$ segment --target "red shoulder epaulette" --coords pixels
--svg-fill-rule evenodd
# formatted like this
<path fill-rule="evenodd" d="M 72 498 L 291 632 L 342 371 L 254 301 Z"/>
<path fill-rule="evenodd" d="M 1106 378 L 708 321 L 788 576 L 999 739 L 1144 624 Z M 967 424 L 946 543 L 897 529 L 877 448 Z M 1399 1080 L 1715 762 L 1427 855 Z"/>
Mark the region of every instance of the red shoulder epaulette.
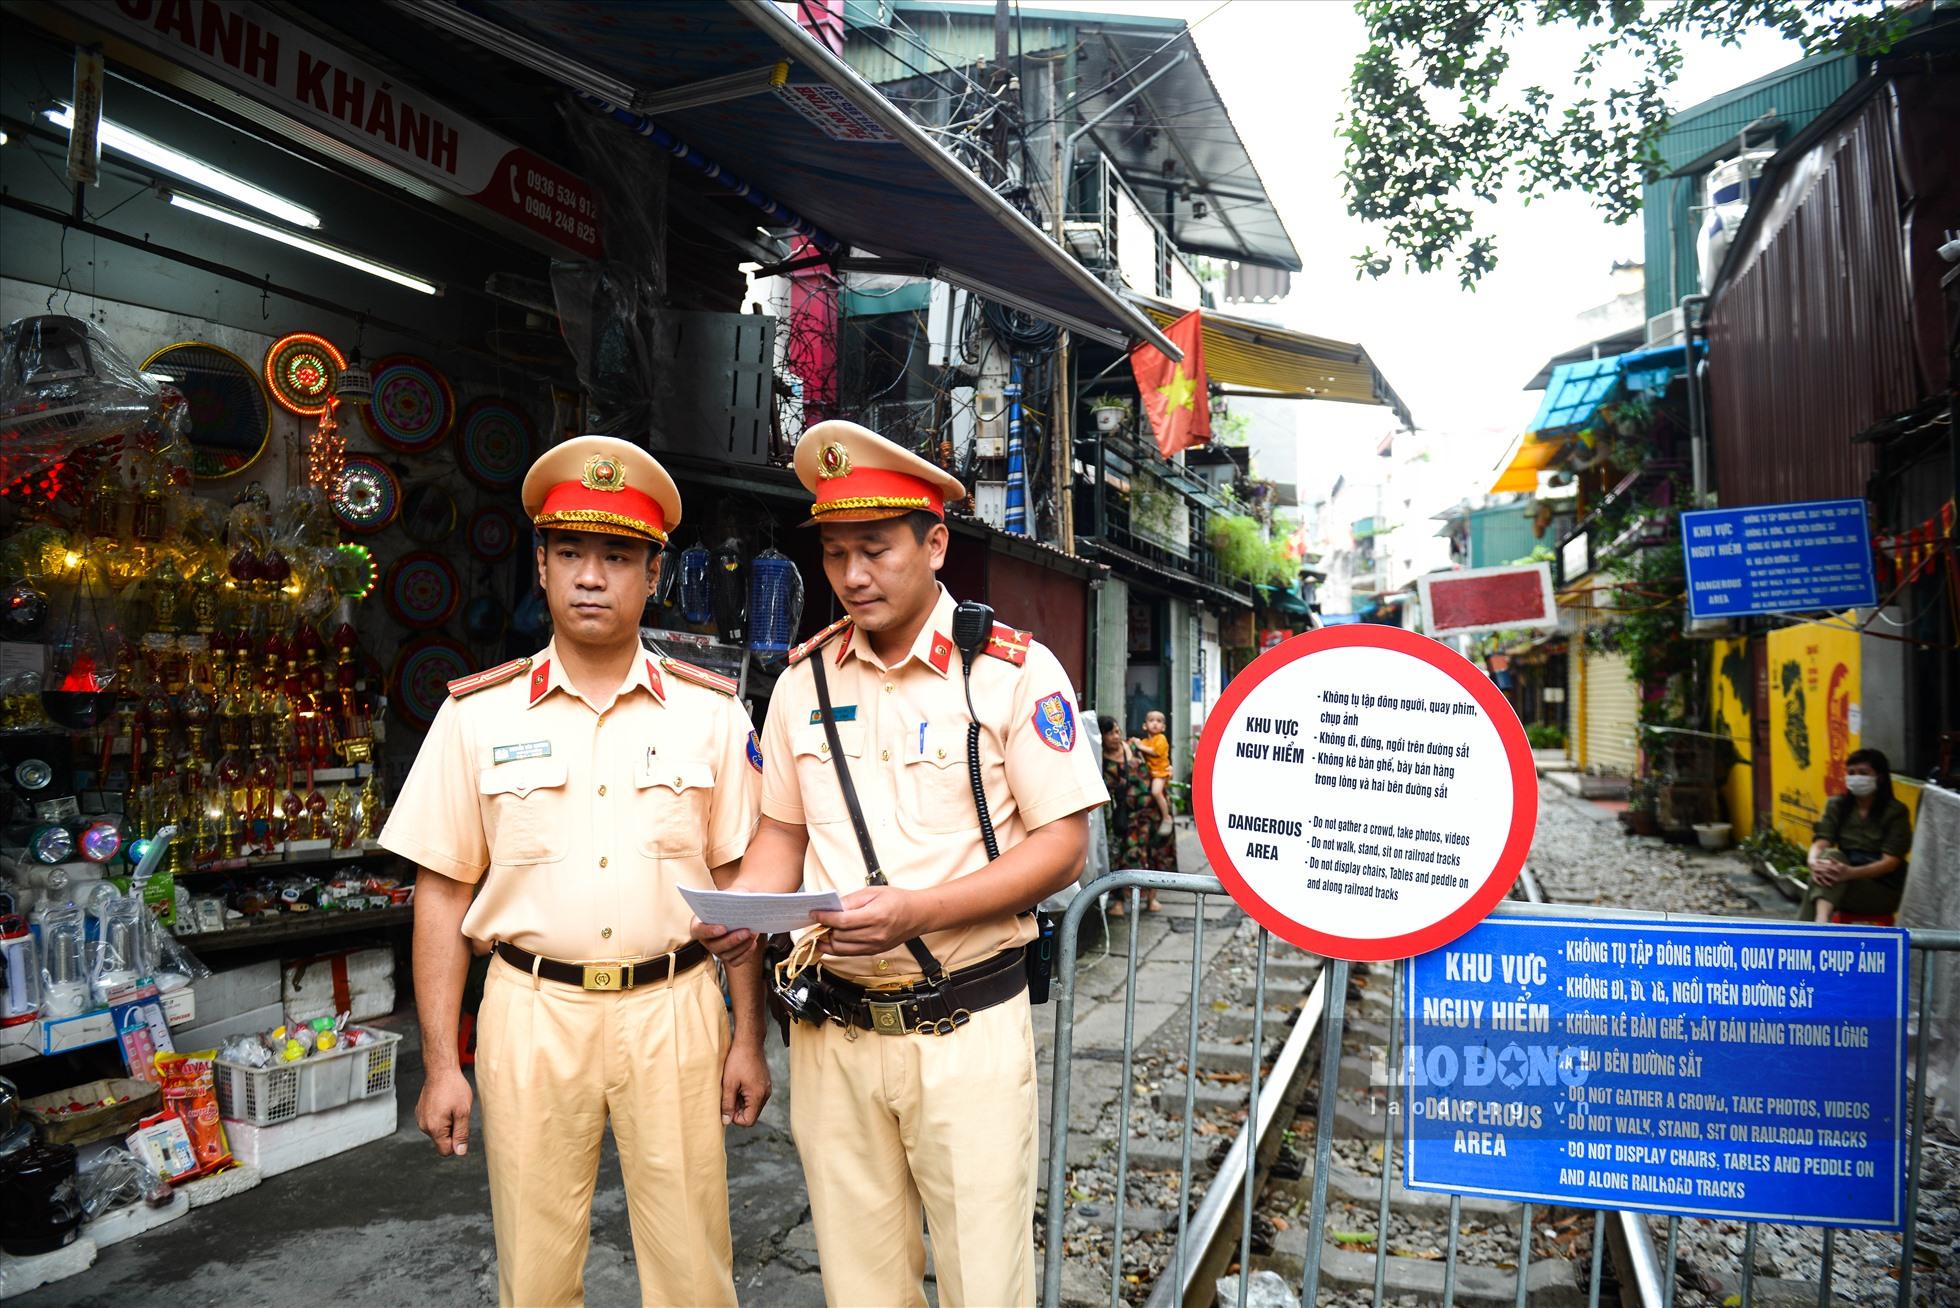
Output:
<path fill-rule="evenodd" d="M 532 661 L 531 656 L 523 656 L 494 667 L 451 681 L 446 685 L 451 698 L 460 698 L 485 688 L 505 682 L 528 670 Z"/>
<path fill-rule="evenodd" d="M 732 697 L 737 693 L 738 685 L 734 680 L 705 668 L 664 655 L 660 664 L 666 671 L 679 678 Z"/>
<path fill-rule="evenodd" d="M 826 643 L 839 632 L 851 627 L 852 620 L 846 617 L 838 620 L 822 630 L 808 640 L 794 647 L 788 654 L 788 664 L 792 666 L 813 651 Z"/>
<path fill-rule="evenodd" d="M 1016 666 L 1025 665 L 1032 636 L 1031 632 L 1011 628 L 997 623 L 984 650 L 988 654 L 1002 659 Z"/>

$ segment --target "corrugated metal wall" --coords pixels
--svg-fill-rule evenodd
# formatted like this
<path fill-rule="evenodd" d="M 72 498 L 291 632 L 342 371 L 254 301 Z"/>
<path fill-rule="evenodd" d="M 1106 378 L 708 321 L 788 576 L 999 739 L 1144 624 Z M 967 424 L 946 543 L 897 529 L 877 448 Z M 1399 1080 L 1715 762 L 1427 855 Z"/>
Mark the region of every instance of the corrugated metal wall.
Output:
<path fill-rule="evenodd" d="M 1674 117 L 1660 144 L 1663 172 L 1672 172 L 1733 141 L 1745 126 L 1773 111 L 1784 126 L 1780 140 L 1788 140 L 1852 85 L 1859 73 L 1859 61 L 1847 55 L 1833 55 L 1798 63 L 1686 110 Z M 1700 292 L 1696 242 L 1700 177 L 1674 179 L 1663 177 L 1643 190 L 1647 317 L 1655 317 L 1673 308 L 1682 296 Z"/>
<path fill-rule="evenodd" d="M 1590 769 L 1631 776 L 1635 766 L 1638 695 L 1625 658 L 1617 654 L 1588 651 L 1584 653 L 1586 764 Z"/>
<path fill-rule="evenodd" d="M 1709 309 L 1710 386 L 1717 482 L 1724 504 L 1774 503 L 1863 493 L 1873 465 L 1872 447 L 1852 440 L 1877 424 L 1912 410 L 1945 387 L 1945 313 L 1938 285 L 1939 217 L 1957 194 L 1953 170 L 1940 154 L 1960 102 L 1952 80 L 1934 73 L 1890 79 L 1798 158 L 1781 166 L 1778 184 L 1755 201 L 1770 208 Z"/>

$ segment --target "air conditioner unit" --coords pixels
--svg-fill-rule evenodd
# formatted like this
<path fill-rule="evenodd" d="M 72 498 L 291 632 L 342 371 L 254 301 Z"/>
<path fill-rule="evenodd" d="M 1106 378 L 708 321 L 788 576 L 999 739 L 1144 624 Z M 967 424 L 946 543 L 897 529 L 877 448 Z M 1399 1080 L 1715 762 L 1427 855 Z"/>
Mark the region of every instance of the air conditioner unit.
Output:
<path fill-rule="evenodd" d="M 1685 342 L 1685 322 L 1682 309 L 1677 307 L 1647 320 L 1646 345 L 1650 348 Z"/>

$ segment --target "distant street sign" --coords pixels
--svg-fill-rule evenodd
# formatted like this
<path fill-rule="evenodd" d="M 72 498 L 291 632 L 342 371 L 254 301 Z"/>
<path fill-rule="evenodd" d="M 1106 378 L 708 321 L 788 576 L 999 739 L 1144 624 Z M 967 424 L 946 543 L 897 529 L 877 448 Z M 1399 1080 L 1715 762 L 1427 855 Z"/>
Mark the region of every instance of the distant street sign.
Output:
<path fill-rule="evenodd" d="M 1405 995 L 1408 1036 L 1401 1068 L 1408 1187 L 1554 1204 L 1746 1220 L 1895 1229 L 1902 1225 L 1901 1183 L 1905 1173 L 1905 1025 L 1909 935 L 1898 929 L 1765 923 L 1494 918 L 1410 965 Z"/>
<path fill-rule="evenodd" d="M 1195 761 L 1193 795 L 1197 827 L 1211 867 L 1240 907 L 1288 942 L 1327 956 L 1362 961 L 1402 958 L 1446 944 L 1474 925 L 1508 892 L 1529 850 L 1538 814 L 1537 780 L 1529 747 L 1515 713 L 1483 671 L 1435 640 L 1398 628 L 1366 624 L 1312 631 L 1259 656 L 1230 682 L 1207 720 Z"/>
<path fill-rule="evenodd" d="M 1832 611 L 1878 604 L 1865 502 L 1859 498 L 1693 511 L 1680 515 L 1691 616 L 1706 619 L 1773 613 Z"/>
<path fill-rule="evenodd" d="M 1535 564 L 1481 568 L 1427 575 L 1418 580 L 1425 632 L 1432 637 L 1490 631 L 1557 627 L 1559 621 L 1548 562 Z"/>

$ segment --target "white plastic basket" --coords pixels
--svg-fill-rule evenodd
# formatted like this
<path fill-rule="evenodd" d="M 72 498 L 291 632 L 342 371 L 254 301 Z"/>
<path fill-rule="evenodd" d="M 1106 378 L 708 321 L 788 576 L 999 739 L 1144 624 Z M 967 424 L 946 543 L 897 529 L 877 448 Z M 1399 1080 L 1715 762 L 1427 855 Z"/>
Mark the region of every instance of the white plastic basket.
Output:
<path fill-rule="evenodd" d="M 362 1032 L 362 1042 L 354 1048 L 318 1053 L 298 1062 L 254 1068 L 219 1057 L 214 1062 L 216 1085 L 222 1117 L 265 1126 L 394 1091 L 400 1034 L 367 1028 L 352 1028 Z"/>

